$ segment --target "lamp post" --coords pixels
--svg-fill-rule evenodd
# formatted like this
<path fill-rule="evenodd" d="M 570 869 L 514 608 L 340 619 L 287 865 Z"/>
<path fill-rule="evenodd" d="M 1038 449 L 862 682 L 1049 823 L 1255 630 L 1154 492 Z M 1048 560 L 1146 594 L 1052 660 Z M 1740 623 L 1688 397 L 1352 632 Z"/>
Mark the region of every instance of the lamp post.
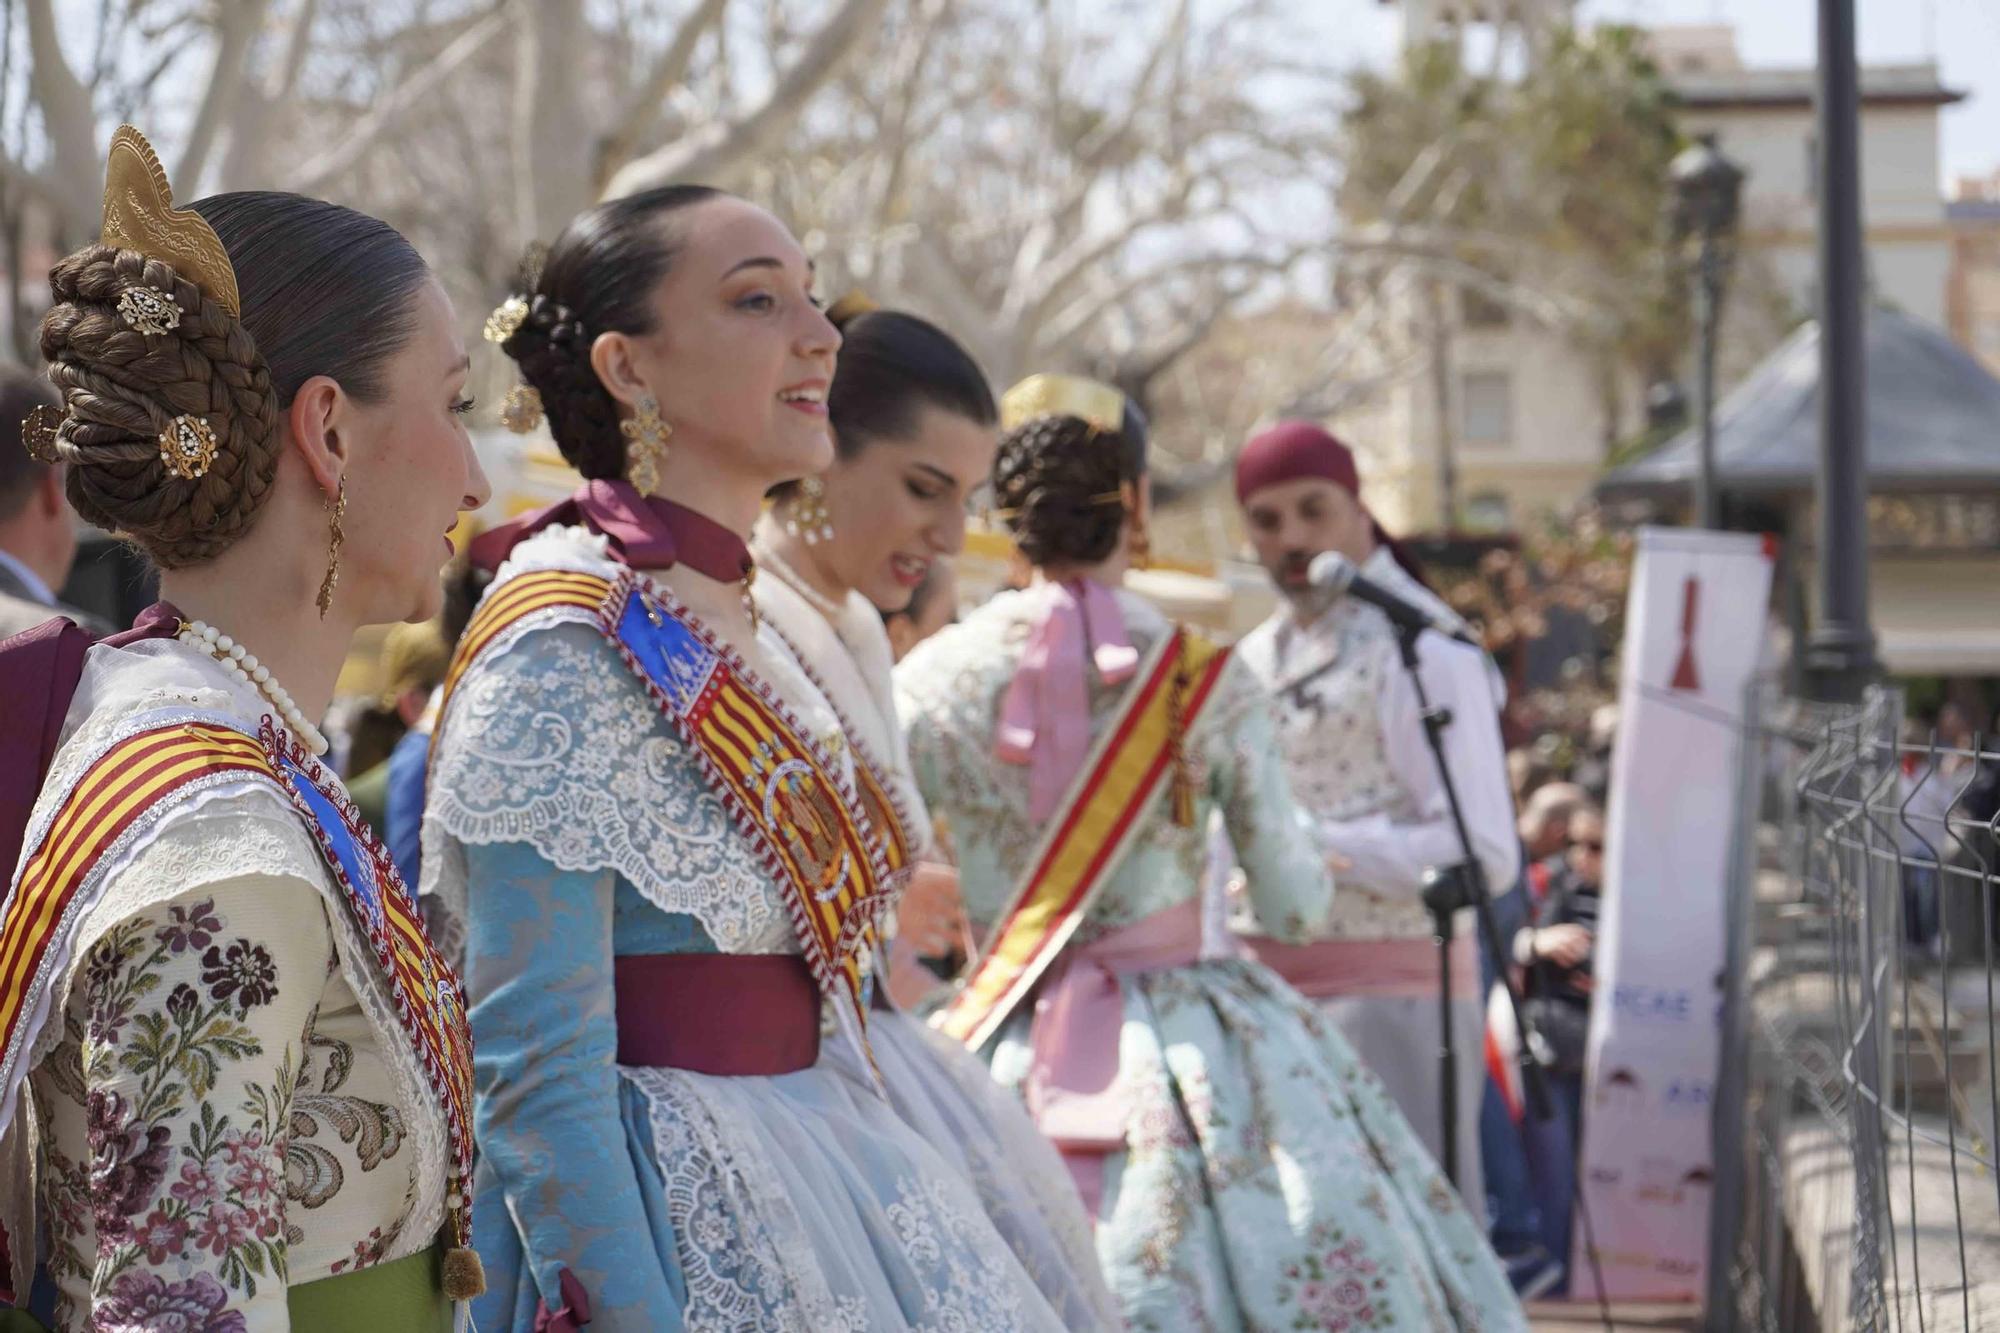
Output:
<path fill-rule="evenodd" d="M 1696 493 L 1696 523 L 1705 528 L 1719 527 L 1720 511 L 1715 462 L 1715 360 L 1721 304 L 1733 253 L 1744 172 L 1719 149 L 1714 132 L 1707 132 L 1674 159 L 1669 172 L 1674 191 L 1673 228 L 1676 240 L 1697 239 L 1699 244 L 1695 288 L 1698 353 L 1696 408 L 1700 451 Z"/>

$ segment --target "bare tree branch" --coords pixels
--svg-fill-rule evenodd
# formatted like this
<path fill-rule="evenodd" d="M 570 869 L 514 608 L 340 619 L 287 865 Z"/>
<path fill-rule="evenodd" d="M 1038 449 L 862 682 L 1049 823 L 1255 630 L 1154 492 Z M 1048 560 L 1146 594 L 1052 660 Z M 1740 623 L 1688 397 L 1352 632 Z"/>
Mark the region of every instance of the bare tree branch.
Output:
<path fill-rule="evenodd" d="M 839 9 L 824 21 L 795 63 L 782 74 L 763 101 L 746 115 L 712 122 L 687 137 L 627 163 L 612 177 L 604 195 L 616 197 L 679 180 L 711 180 L 725 175 L 745 159 L 767 148 L 792 125 L 808 100 L 836 74 L 855 49 L 862 34 L 874 28 L 888 6 L 888 0 L 844 0 Z"/>
<path fill-rule="evenodd" d="M 614 118 L 599 145 L 595 165 L 595 184 L 601 192 L 613 175 L 634 156 L 642 139 L 659 123 L 661 107 L 671 93 L 686 81 L 700 40 L 720 19 L 730 0 L 700 0 L 695 9 L 678 25 L 668 46 Z"/>
<path fill-rule="evenodd" d="M 238 110 L 230 127 L 228 147 L 222 166 L 223 189 L 247 188 L 270 180 L 269 151 L 287 110 L 312 41 L 312 31 L 319 0 L 299 0 L 285 23 L 280 57 L 267 66 L 261 78 L 247 80 L 238 100 Z"/>
<path fill-rule="evenodd" d="M 507 28 L 506 9 L 497 8 L 473 22 L 430 61 L 416 69 L 360 119 L 337 145 L 305 162 L 291 178 L 287 187 L 300 193 L 318 194 L 353 169 L 385 134 L 397 128 L 424 99 L 434 94 L 452 75 L 481 52 Z"/>
<path fill-rule="evenodd" d="M 188 196 L 200 194 L 201 178 L 220 128 L 231 118 L 246 77 L 246 55 L 263 26 L 267 7 L 266 0 L 226 0 L 218 6 L 216 21 L 216 51 L 197 112 L 177 166 L 175 178 Z"/>

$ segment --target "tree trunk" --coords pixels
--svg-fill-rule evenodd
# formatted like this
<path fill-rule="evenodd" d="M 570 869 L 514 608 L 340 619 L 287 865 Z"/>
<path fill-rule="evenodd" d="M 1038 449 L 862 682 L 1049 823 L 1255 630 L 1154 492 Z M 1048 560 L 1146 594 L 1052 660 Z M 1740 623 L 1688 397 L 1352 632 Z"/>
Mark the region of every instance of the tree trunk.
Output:
<path fill-rule="evenodd" d="M 1439 522 L 1441 535 L 1447 535 L 1457 527 L 1459 508 L 1455 424 L 1452 418 L 1453 395 L 1452 391 L 1451 332 L 1447 317 L 1447 290 L 1442 280 L 1430 279 L 1424 283 L 1426 337 L 1429 343 L 1429 383 L 1435 420 Z"/>
<path fill-rule="evenodd" d="M 90 92 L 77 80 L 63 54 L 59 40 L 51 0 L 27 0 L 27 23 L 30 42 L 30 85 L 52 148 L 52 161 L 58 165 L 49 182 L 53 200 L 59 212 L 62 232 L 76 234 L 92 229 L 101 209 L 101 172 L 81 166 L 100 162 Z"/>
<path fill-rule="evenodd" d="M 515 214 L 522 241 L 550 241 L 573 216 L 592 203 L 592 163 L 588 146 L 594 139 L 583 100 L 579 64 L 588 57 L 587 28 L 581 5 L 533 0 L 516 0 L 517 72 L 514 94 Z"/>
<path fill-rule="evenodd" d="M 244 82 L 247 51 L 264 24 L 267 0 L 235 0 L 220 6 L 216 24 L 216 53 L 198 110 L 177 166 L 174 183 L 184 198 L 200 197 L 203 172 L 222 126 L 232 122 Z"/>

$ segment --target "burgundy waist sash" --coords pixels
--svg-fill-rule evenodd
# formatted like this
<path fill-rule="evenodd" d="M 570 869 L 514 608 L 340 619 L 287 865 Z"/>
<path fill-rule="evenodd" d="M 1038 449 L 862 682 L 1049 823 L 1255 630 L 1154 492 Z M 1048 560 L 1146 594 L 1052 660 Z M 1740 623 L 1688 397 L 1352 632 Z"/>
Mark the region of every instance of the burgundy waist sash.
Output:
<path fill-rule="evenodd" d="M 671 1068 L 719 1076 L 775 1075 L 809 1068 L 817 1061 L 821 1036 L 821 996 L 803 957 L 792 955 L 656 954 L 616 956 L 613 963 L 619 1064 Z"/>

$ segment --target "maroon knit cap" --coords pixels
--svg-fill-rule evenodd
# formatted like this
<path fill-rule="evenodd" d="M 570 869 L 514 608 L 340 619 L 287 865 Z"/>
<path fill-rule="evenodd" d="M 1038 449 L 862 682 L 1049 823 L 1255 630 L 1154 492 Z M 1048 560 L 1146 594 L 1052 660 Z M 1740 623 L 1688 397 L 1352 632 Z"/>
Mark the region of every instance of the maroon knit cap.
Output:
<path fill-rule="evenodd" d="M 1333 482 L 1359 498 L 1360 485 L 1354 452 L 1323 427 L 1307 420 L 1283 420 L 1252 437 L 1239 452 L 1235 469 L 1235 488 L 1239 503 L 1245 503 L 1252 494 L 1275 484 L 1306 478 L 1318 478 Z"/>

